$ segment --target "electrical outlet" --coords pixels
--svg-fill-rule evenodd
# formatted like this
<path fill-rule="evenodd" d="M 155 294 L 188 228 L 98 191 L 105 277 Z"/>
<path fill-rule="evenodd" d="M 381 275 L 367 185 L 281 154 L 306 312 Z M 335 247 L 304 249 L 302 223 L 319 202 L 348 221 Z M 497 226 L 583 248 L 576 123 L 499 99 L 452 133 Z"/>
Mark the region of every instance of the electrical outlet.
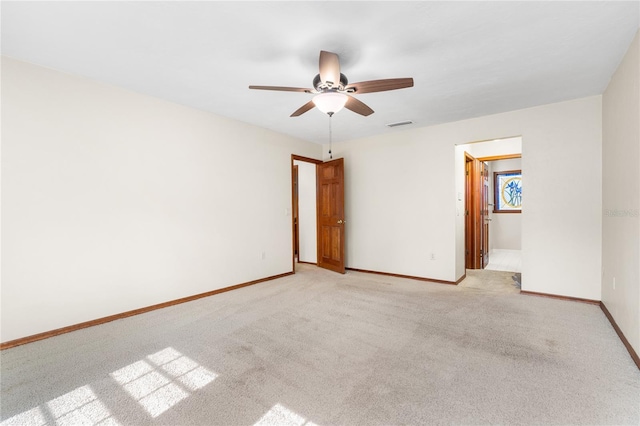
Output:
<path fill-rule="evenodd" d="M 435 255 L 434 253 L 430 253 L 430 260 L 435 260 Z"/>
<path fill-rule="evenodd" d="M 614 291 L 616 288 L 616 279 L 617 278 L 613 277 L 613 280 L 612 285 Z"/>

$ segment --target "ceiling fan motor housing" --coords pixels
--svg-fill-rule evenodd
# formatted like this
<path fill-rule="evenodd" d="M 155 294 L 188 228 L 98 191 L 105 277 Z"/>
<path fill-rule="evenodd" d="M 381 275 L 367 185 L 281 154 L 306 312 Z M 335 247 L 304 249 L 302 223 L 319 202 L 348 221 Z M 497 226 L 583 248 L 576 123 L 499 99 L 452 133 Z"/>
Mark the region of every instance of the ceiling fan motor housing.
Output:
<path fill-rule="evenodd" d="M 320 74 L 316 75 L 313 80 L 313 86 L 318 92 L 322 92 L 327 90 L 331 90 L 344 91 L 348 84 L 348 79 L 344 74 L 340 73 L 340 81 L 337 86 L 332 82 L 322 82 L 321 79 Z"/>

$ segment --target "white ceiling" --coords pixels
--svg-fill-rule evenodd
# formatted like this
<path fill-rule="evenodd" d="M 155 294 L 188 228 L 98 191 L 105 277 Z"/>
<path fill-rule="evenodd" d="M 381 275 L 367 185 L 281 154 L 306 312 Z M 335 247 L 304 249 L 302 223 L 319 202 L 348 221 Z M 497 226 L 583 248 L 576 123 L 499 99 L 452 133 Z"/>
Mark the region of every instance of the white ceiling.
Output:
<path fill-rule="evenodd" d="M 550 2 L 329 2 L 201 2 L 13 2 L 1 1 L 2 54 L 222 115 L 319 143 L 328 142 L 328 117 L 315 109 L 295 119 L 288 116 L 313 96 L 305 93 L 248 90 L 249 84 L 309 87 L 318 70 L 319 50 L 339 53 L 342 71 L 351 82 L 385 78 L 413 77 L 416 87 L 388 92 L 364 94 L 356 96 L 377 112 L 366 118 L 344 109 L 333 117 L 333 141 L 337 141 L 399 131 L 408 127 L 389 129 L 387 123 L 413 119 L 413 126 L 426 126 L 602 93 L 639 27 L 640 2 Z"/>

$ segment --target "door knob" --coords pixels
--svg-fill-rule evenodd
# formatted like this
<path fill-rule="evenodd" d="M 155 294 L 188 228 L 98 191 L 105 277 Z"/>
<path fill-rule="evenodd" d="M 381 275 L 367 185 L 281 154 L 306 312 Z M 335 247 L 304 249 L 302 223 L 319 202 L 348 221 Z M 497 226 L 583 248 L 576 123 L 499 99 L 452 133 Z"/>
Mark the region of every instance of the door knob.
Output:
<path fill-rule="evenodd" d="M 336 223 L 341 224 L 343 223 L 343 220 L 337 220 L 339 221 Z"/>

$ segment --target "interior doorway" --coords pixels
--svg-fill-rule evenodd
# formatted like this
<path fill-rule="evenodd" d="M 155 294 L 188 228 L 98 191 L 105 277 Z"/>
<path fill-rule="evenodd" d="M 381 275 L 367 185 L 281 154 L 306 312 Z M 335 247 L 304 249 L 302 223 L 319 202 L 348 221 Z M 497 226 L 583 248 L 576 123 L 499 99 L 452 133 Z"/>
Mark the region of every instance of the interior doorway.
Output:
<path fill-rule="evenodd" d="M 499 140 L 483 141 L 456 146 L 457 165 L 462 180 L 458 180 L 459 184 L 458 211 L 463 213 L 462 223 L 465 236 L 457 241 L 464 246 L 464 262 L 466 277 L 485 286 L 485 281 L 492 281 L 492 285 L 497 283 L 500 276 L 500 287 L 513 281 L 519 289 L 522 282 L 522 252 L 521 215 L 522 207 L 508 211 L 502 210 L 495 204 L 504 200 L 496 200 L 500 193 L 502 183 L 496 184 L 496 175 L 517 174 L 520 192 L 522 179 L 522 137 L 512 137 Z"/>
<path fill-rule="evenodd" d="M 345 228 L 346 222 L 344 212 L 344 158 L 339 158 L 324 162 L 296 155 L 291 155 L 292 191 L 292 269 L 295 273 L 297 263 L 308 263 L 315 264 L 320 267 L 344 274 L 346 269 L 345 254 Z"/>
<path fill-rule="evenodd" d="M 322 163 L 321 161 L 300 156 L 292 155 L 291 165 L 292 179 L 292 221 L 293 245 L 292 254 L 294 272 L 297 263 L 304 263 L 317 264 L 317 184 L 316 180 L 317 174 L 317 165 Z"/>
<path fill-rule="evenodd" d="M 489 177 L 490 207 L 488 211 L 488 217 L 491 224 L 489 235 L 491 243 L 489 247 L 491 255 L 489 263 L 485 265 L 485 269 L 497 271 L 508 271 L 520 274 L 522 270 L 522 214 L 523 208 L 521 204 L 522 196 L 522 161 L 521 154 L 506 155 L 487 157 L 479 159 L 488 165 Z M 504 182 L 516 182 L 517 200 L 513 209 L 505 209 L 505 202 L 511 202 L 505 191 Z"/>

